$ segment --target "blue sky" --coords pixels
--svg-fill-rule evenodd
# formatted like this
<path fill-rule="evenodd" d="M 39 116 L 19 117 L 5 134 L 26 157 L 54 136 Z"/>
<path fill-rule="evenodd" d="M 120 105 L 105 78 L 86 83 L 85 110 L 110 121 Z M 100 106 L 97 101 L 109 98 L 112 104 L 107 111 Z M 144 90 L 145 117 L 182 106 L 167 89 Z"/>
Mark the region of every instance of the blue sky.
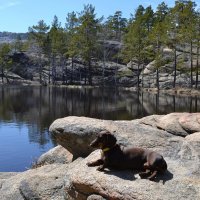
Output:
<path fill-rule="evenodd" d="M 133 14 L 138 5 L 142 4 L 145 7 L 151 4 L 153 8 L 156 8 L 158 4 L 162 2 L 162 0 L 0 0 L 0 31 L 21 32 L 27 32 L 29 26 L 35 25 L 38 21 L 42 19 L 48 24 L 50 24 L 52 20 L 54 15 L 57 15 L 59 19 L 64 26 L 66 15 L 69 12 L 75 11 L 79 12 L 83 9 L 83 5 L 89 3 L 95 6 L 98 16 L 103 16 L 107 17 L 112 14 L 117 10 L 122 10 L 124 17 L 129 17 L 131 12 Z M 174 5 L 174 1 L 170 0 L 164 1 L 170 6 Z M 197 3 L 200 2 L 200 0 L 198 0 Z"/>

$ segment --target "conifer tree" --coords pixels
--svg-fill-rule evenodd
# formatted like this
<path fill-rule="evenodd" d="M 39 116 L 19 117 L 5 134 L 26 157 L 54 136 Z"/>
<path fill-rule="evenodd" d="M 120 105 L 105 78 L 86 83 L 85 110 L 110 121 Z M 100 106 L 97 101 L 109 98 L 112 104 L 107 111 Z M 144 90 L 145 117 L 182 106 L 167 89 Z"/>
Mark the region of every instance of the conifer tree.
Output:
<path fill-rule="evenodd" d="M 79 53 L 81 57 L 85 62 L 88 67 L 88 81 L 91 86 L 92 84 L 92 59 L 97 56 L 96 55 L 98 47 L 98 31 L 100 26 L 101 18 L 100 19 L 96 18 L 95 9 L 92 5 L 89 4 L 84 6 L 84 10 L 79 14 L 79 26 L 77 29 L 78 39 L 79 45 L 79 49 L 80 49 Z M 86 78 L 85 80 L 85 85 L 86 83 Z"/>
<path fill-rule="evenodd" d="M 6 68 L 8 70 L 10 65 L 12 64 L 12 58 L 11 60 L 9 53 L 10 55 L 11 50 L 10 45 L 5 43 L 4 45 L 3 43 L 0 47 L 0 65 L 1 73 L 2 83 L 4 83 L 4 77 L 6 77 L 8 83 L 9 81 L 5 73 Z"/>
<path fill-rule="evenodd" d="M 118 41 L 121 41 L 122 35 L 126 30 L 127 24 L 127 19 L 122 17 L 122 12 L 120 11 L 116 11 L 115 14 L 108 17 L 106 23 L 105 21 L 106 26 L 110 29 L 113 34 L 114 32 L 114 39 Z"/>
<path fill-rule="evenodd" d="M 47 34 L 46 34 L 49 29 L 49 25 L 48 27 L 44 20 L 40 20 L 37 25 L 35 25 L 31 27 L 29 27 L 29 30 L 30 38 L 34 40 L 37 46 L 37 51 L 39 58 L 39 75 L 40 83 L 42 83 L 42 69 L 43 71 L 41 56 L 42 58 L 42 53 L 44 53 L 44 50 L 46 46 Z"/>
<path fill-rule="evenodd" d="M 72 67 L 70 79 L 71 84 L 73 84 L 73 78 L 74 64 L 74 60 L 78 55 L 79 51 L 78 44 L 79 43 L 78 40 L 77 28 L 79 24 L 77 16 L 78 15 L 74 12 L 70 13 L 69 12 L 66 19 L 66 23 L 67 39 L 67 43 L 68 45 L 66 54 L 70 59 L 71 57 L 71 67 Z"/>
<path fill-rule="evenodd" d="M 139 89 L 139 84 L 140 82 L 139 78 L 140 74 L 140 68 L 144 59 L 145 55 L 144 54 L 145 51 L 144 50 L 146 39 L 147 34 L 144 23 L 144 14 L 145 8 L 144 10 L 143 6 L 139 6 L 137 10 L 136 11 L 133 22 L 129 25 L 127 34 L 125 35 L 124 40 L 124 47 L 123 51 L 124 59 L 125 61 L 130 62 L 136 61 L 137 63 L 138 68 L 137 71 L 137 86 Z"/>

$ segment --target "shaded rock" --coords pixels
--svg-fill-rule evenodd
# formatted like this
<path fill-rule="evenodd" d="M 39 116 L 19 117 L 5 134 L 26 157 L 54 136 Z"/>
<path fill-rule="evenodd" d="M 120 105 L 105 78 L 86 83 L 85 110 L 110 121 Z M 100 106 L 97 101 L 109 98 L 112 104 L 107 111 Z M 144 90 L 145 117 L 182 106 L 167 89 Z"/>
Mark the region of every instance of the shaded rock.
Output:
<path fill-rule="evenodd" d="M 86 199 L 89 200 L 106 200 L 106 199 L 99 195 L 91 195 Z"/>
<path fill-rule="evenodd" d="M 63 147 L 59 145 L 58 146 L 50 150 L 44 154 L 40 156 L 40 157 L 37 162 L 35 167 L 49 164 L 63 164 L 70 163 L 72 161 L 73 157 L 73 155 L 67 150 Z"/>
<path fill-rule="evenodd" d="M 0 188 L 0 199 L 3 200 L 22 200 L 26 199 L 57 200 L 64 200 L 65 195 L 63 191 L 64 180 L 63 180 L 66 173 L 67 167 L 67 165 L 62 164 L 64 165 L 50 165 L 44 166 L 36 169 L 25 171 L 27 172 L 20 173 L 5 180 Z"/>

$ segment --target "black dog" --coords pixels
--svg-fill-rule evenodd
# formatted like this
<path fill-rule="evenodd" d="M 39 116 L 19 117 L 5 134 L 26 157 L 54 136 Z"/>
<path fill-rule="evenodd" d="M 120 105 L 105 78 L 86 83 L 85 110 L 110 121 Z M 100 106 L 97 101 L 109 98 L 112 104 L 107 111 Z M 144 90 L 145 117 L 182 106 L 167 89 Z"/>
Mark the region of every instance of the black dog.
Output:
<path fill-rule="evenodd" d="M 166 162 L 163 157 L 159 154 L 153 151 L 141 148 L 126 148 L 119 146 L 121 145 L 116 144 L 117 141 L 114 135 L 107 131 L 103 131 L 99 133 L 97 137 L 90 145 L 91 146 L 95 148 L 99 148 L 102 149 L 102 158 L 94 162 L 87 163 L 88 166 L 100 166 L 96 169 L 100 171 L 101 171 L 105 168 L 122 169 L 128 169 L 139 170 L 143 172 L 139 173 L 140 177 L 143 178 L 147 178 L 150 180 L 154 180 L 155 176 L 156 178 L 157 173 L 162 173 L 167 170 L 167 166 Z"/>

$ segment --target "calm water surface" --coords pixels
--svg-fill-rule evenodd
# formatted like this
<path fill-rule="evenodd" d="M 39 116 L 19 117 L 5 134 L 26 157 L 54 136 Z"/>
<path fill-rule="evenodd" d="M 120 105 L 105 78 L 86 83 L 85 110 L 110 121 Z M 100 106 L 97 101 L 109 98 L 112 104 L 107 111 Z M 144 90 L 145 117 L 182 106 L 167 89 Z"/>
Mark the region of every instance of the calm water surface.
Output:
<path fill-rule="evenodd" d="M 57 144 L 48 132 L 48 128 L 53 121 L 58 118 L 72 115 L 77 116 L 85 116 L 104 119 L 119 120 L 129 120 L 153 114 L 166 114 L 172 112 L 200 112 L 200 98 L 194 97 L 180 97 L 167 95 L 131 92 L 113 89 L 83 89 L 56 88 L 42 87 L 34 87 L 11 86 L 7 87 L 0 87 L 0 172 L 13 171 L 23 171 L 30 167 L 32 162 L 42 154 Z"/>

